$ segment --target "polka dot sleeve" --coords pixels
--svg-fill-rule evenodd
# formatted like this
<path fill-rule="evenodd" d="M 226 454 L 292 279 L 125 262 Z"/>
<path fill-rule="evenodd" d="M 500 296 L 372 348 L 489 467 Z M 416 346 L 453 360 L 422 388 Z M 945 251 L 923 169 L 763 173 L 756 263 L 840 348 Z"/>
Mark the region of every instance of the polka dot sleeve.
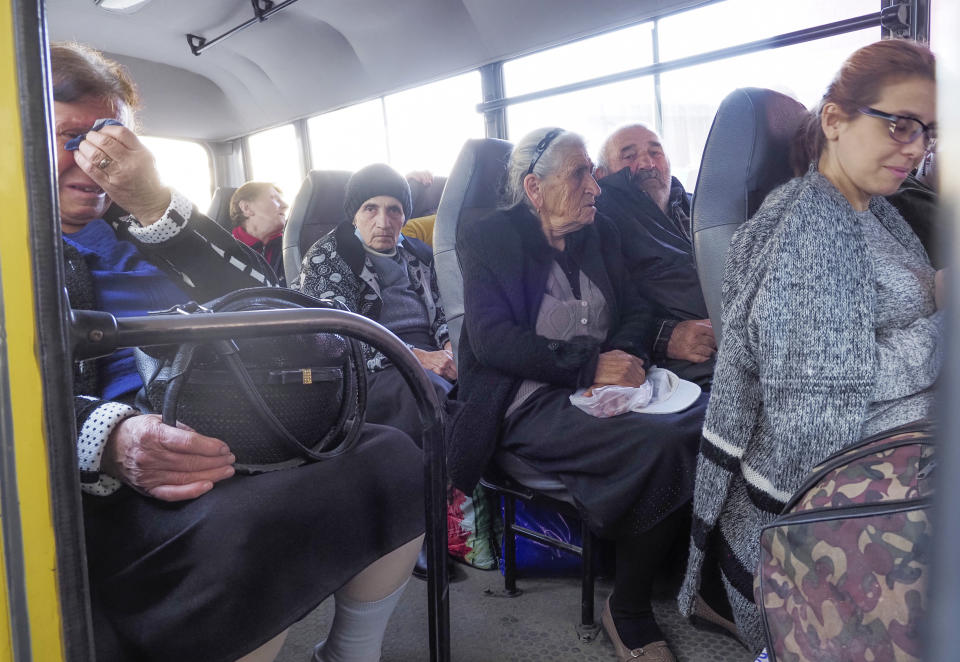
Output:
<path fill-rule="evenodd" d="M 140 414 L 137 410 L 127 405 L 111 402 L 104 402 L 91 413 L 83 423 L 79 432 L 77 448 L 80 472 L 99 472 L 102 456 L 107 439 L 118 424 L 125 419 Z M 117 491 L 123 485 L 119 480 L 101 473 L 96 483 L 81 483 L 81 490 L 96 496 L 107 496 Z"/>
<path fill-rule="evenodd" d="M 128 228 L 131 235 L 141 242 L 147 244 L 157 244 L 165 242 L 178 234 L 185 226 L 192 213 L 193 204 L 178 192 L 171 190 L 171 203 L 162 217 L 154 223 L 145 227 L 141 226 L 132 215 L 123 216 L 120 220 L 128 224 Z"/>

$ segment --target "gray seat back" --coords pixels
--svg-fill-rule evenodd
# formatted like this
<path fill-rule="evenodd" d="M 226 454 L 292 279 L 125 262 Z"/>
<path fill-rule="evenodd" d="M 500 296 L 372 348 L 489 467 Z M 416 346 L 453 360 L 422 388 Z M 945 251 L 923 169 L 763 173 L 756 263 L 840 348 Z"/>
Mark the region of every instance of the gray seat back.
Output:
<path fill-rule="evenodd" d="M 345 220 L 345 214 L 343 210 L 346 184 L 352 173 L 348 171 L 321 171 L 315 170 L 309 172 L 296 196 L 290 211 L 283 235 L 283 267 L 287 282 L 292 283 L 299 275 L 302 258 L 313 244 L 321 237 Z"/>
<path fill-rule="evenodd" d="M 207 213 L 207 216 L 229 231 L 232 231 L 233 225 L 229 215 L 229 207 L 231 198 L 236 191 L 238 187 L 218 187 L 215 191 L 210 203 Z"/>
<path fill-rule="evenodd" d="M 426 187 L 414 180 L 408 180 L 411 189 L 412 207 L 411 219 L 430 215 L 436 213 L 444 190 L 447 178 L 440 176 L 434 176 L 431 185 Z"/>
<path fill-rule="evenodd" d="M 741 88 L 729 94 L 719 107 L 705 145 L 693 201 L 692 216 L 695 256 L 702 290 L 718 342 L 721 337 L 721 287 L 727 251 L 732 236 L 737 227 L 753 215 L 770 191 L 793 177 L 790 162 L 790 145 L 807 112 L 804 106 L 792 98 L 771 90 L 755 88 Z"/>
<path fill-rule="evenodd" d="M 460 264 L 455 249 L 458 230 L 465 224 L 477 221 L 490 213 L 498 206 L 503 181 L 512 146 L 509 142 L 495 139 L 472 139 L 465 143 L 447 180 L 440 202 L 434 229 L 434 249 L 435 267 L 455 358 L 458 359 L 458 350 L 464 312 L 463 282 Z"/>

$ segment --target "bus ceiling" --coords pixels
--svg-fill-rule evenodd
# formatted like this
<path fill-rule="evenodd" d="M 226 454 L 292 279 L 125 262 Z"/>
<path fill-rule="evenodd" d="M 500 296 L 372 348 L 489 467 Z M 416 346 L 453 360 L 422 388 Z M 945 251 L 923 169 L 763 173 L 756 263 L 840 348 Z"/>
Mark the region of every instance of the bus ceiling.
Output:
<path fill-rule="evenodd" d="M 141 119 L 145 133 L 217 141 L 241 136 L 272 125 L 329 110 L 522 54 L 658 16 L 710 3 L 705 0 L 603 0 L 597 3 L 580 0 L 404 0 L 366 0 L 354 2 L 296 2 L 243 30 L 233 31 L 255 15 L 249 0 L 165 0 L 131 4 L 131 0 L 47 0 L 49 40 L 78 40 L 100 49 L 128 67 L 141 89 L 145 107 Z M 232 35 L 196 57 L 186 35 L 209 42 L 228 33 Z M 252 3 L 267 8 L 263 0 Z"/>
<path fill-rule="evenodd" d="M 127 66 L 140 87 L 145 107 L 139 119 L 146 134 L 217 142 L 247 135 L 257 130 L 337 108 L 593 34 L 707 4 L 717 0 L 603 0 L 594 3 L 581 0 L 404 0 L 366 0 L 354 2 L 305 2 L 257 0 L 162 0 L 50 0 L 46 2 L 50 41 L 77 40 L 100 49 Z M 925 37 L 929 0 L 877 0 L 877 13 L 883 8 L 885 34 Z"/>

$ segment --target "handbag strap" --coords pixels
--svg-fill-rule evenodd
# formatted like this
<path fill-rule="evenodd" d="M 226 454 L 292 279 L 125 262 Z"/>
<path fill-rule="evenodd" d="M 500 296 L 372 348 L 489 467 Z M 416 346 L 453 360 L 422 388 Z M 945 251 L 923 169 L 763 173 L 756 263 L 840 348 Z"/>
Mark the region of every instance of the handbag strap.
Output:
<path fill-rule="evenodd" d="M 295 290 L 285 288 L 267 287 L 257 287 L 236 290 L 204 304 L 203 308 L 215 312 L 227 312 L 240 310 L 254 306 L 261 306 L 265 308 L 338 308 L 344 310 L 348 310 L 341 302 L 331 299 L 319 299 Z"/>

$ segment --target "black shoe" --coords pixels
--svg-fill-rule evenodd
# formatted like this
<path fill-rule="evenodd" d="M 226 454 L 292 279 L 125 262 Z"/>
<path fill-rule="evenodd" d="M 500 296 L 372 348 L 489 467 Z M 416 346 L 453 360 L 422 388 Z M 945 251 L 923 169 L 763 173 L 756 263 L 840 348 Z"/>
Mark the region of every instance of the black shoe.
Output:
<path fill-rule="evenodd" d="M 412 572 L 412 575 L 417 578 L 423 580 L 427 580 L 427 557 L 426 544 L 422 545 Z"/>
<path fill-rule="evenodd" d="M 427 580 L 427 552 L 425 542 L 420 551 L 415 565 L 412 572 L 412 575 L 417 578 L 423 580 Z M 447 569 L 447 574 L 448 582 L 453 576 L 453 569 L 451 563 L 448 558 Z"/>

